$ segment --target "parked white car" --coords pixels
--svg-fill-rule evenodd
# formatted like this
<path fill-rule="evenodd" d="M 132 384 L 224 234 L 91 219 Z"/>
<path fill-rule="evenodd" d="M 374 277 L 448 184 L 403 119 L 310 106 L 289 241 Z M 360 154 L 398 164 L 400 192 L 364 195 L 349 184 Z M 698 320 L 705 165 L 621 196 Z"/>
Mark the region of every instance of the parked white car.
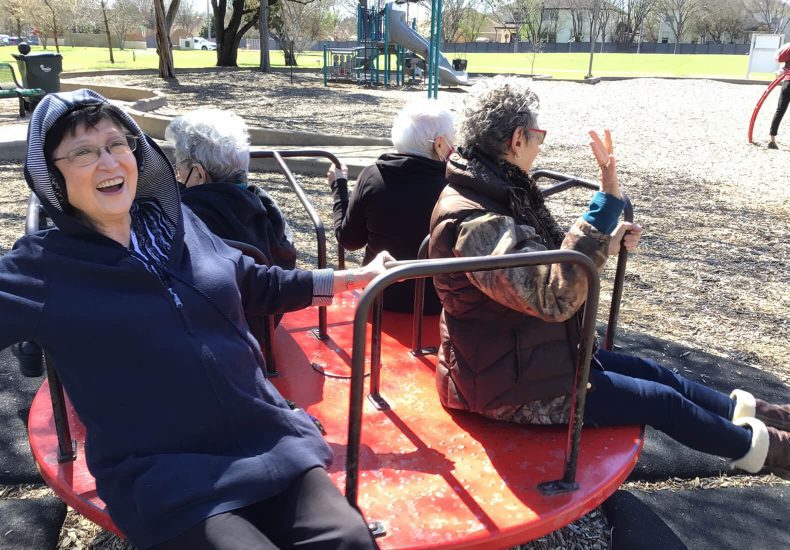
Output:
<path fill-rule="evenodd" d="M 199 37 L 193 37 L 194 49 L 209 50 L 216 50 L 217 48 L 216 42 L 210 41 L 206 39 Z"/>

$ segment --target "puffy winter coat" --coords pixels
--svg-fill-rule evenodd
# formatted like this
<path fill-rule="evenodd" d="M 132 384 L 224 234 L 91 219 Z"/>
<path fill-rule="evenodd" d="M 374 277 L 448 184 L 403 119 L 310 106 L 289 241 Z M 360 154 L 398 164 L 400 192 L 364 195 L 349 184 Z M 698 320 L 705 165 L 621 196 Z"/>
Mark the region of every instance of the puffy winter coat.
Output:
<path fill-rule="evenodd" d="M 579 339 L 579 311 L 586 296 L 587 284 L 581 268 L 568 264 L 533 266 L 465 274 L 461 273 L 433 277 L 444 308 L 441 319 L 441 347 L 436 375 L 439 394 L 444 406 L 481 412 L 505 405 L 520 405 L 564 395 L 571 391 Z M 507 179 L 497 167 L 481 158 L 468 159 L 455 155 L 447 167 L 448 185 L 440 197 L 431 220 L 430 258 L 483 256 L 554 249 L 557 245 L 525 189 Z M 561 248 L 579 251 L 591 257 L 599 268 L 605 262 L 610 238 L 580 217 L 562 241 Z M 523 186 L 535 185 L 525 174 Z"/>

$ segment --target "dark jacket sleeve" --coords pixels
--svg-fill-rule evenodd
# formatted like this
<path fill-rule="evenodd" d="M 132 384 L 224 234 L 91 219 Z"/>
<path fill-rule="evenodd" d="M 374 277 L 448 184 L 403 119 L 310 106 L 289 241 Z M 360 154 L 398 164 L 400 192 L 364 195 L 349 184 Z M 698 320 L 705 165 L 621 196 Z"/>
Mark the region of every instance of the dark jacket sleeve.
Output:
<path fill-rule="evenodd" d="M 334 199 L 333 210 L 335 235 L 338 242 L 345 248 L 349 250 L 356 250 L 366 246 L 368 239 L 365 199 L 365 192 L 368 186 L 368 179 L 378 173 L 378 169 L 373 165 L 363 170 L 352 193 L 350 201 L 348 195 L 348 183 L 346 179 L 336 179 L 332 185 Z"/>
<path fill-rule="evenodd" d="M 258 315 L 282 313 L 302 309 L 311 305 L 313 298 L 313 281 L 311 272 L 303 270 L 284 270 L 276 266 L 268 267 L 255 264 L 251 258 L 238 253 L 237 268 L 237 280 L 243 303 L 245 314 L 250 315 Z"/>
<path fill-rule="evenodd" d="M 33 263 L 28 246 L 22 245 L 18 242 L 13 251 L 0 258 L 0 350 L 20 341 L 36 340 L 38 335 L 36 331 L 46 298 L 46 283 L 42 277 L 37 277 L 29 273 Z"/>

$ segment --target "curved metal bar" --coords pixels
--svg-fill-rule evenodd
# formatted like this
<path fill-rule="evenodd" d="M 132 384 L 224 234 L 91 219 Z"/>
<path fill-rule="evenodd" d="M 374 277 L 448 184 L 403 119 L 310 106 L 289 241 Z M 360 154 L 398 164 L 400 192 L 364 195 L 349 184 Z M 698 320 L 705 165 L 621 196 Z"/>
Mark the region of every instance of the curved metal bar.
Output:
<path fill-rule="evenodd" d="M 40 201 L 36 195 L 31 191 L 29 199 L 26 218 L 25 235 L 30 235 L 35 233 L 42 229 L 46 229 L 46 213 L 44 213 Z"/>
<path fill-rule="evenodd" d="M 606 331 L 604 337 L 604 350 L 613 350 L 624 283 L 625 272 L 628 256 L 626 248 L 621 243 L 613 284 L 611 301 Z M 600 187 L 598 183 L 550 170 L 535 170 L 531 175 L 534 180 L 544 177 L 561 182 L 542 190 L 543 197 L 548 197 L 568 189 L 580 187 L 597 191 Z M 633 222 L 633 207 L 628 195 L 622 192 L 622 198 L 625 203 L 623 215 L 624 221 Z"/>
<path fill-rule="evenodd" d="M 755 122 L 759 112 L 763 104 L 773 89 L 783 81 L 790 71 L 789 69 L 784 69 L 783 73 L 777 76 L 774 81 L 772 81 L 764 92 L 756 105 L 751 117 L 748 129 L 748 143 L 753 144 L 753 131 Z"/>
<path fill-rule="evenodd" d="M 425 282 L 425 278 L 420 278 L 415 281 L 415 288 L 413 314 L 413 322 L 412 355 L 419 356 L 433 353 L 433 350 L 424 349 L 422 345 L 422 335 L 424 312 L 424 302 Z M 428 250 L 430 239 L 430 233 L 423 240 L 418 250 L 417 259 L 424 259 L 428 257 Z"/>
<path fill-rule="evenodd" d="M 44 354 L 47 377 L 49 384 L 50 396 L 53 412 L 53 417 L 55 425 L 58 443 L 58 462 L 62 463 L 74 461 L 77 456 L 77 448 L 76 441 L 72 439 L 65 402 L 65 396 L 59 376 L 51 359 L 48 354 Z"/>
<path fill-rule="evenodd" d="M 359 300 L 355 314 L 353 330 L 352 372 L 349 403 L 349 423 L 346 470 L 346 498 L 352 506 L 357 506 L 359 457 L 364 386 L 364 361 L 366 350 L 366 326 L 371 307 L 377 296 L 391 284 L 403 280 L 440 274 L 486 270 L 532 265 L 560 263 L 572 263 L 582 267 L 588 282 L 588 291 L 581 334 L 580 347 L 581 352 L 577 357 L 576 379 L 572 394 L 572 409 L 569 423 L 564 474 L 562 479 L 547 483 L 560 488 L 554 491 L 572 490 L 575 484 L 575 474 L 592 349 L 600 286 L 597 270 L 591 259 L 576 251 L 559 250 L 498 256 L 393 262 L 394 267 L 376 277 L 364 290 Z"/>
<path fill-rule="evenodd" d="M 283 151 L 269 150 L 256 150 L 250 151 L 250 158 L 274 158 L 311 219 L 315 229 L 317 243 L 318 269 L 326 268 L 326 240 L 324 227 L 319 215 L 296 180 L 292 172 L 285 162 L 283 158 L 308 157 L 323 157 L 329 159 L 336 167 L 340 167 L 339 159 L 327 151 L 305 149 L 307 150 L 287 150 Z M 328 338 L 327 331 L 327 306 L 319 306 L 319 319 L 318 338 L 324 340 Z"/>

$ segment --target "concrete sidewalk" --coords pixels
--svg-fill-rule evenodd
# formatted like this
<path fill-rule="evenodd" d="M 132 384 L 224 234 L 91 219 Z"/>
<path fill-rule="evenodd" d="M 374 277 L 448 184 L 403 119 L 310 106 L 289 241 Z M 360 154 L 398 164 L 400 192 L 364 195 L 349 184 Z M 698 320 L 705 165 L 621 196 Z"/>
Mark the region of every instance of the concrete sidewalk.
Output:
<path fill-rule="evenodd" d="M 372 163 L 383 153 L 395 150 L 390 146 L 375 145 L 367 146 L 356 145 L 342 146 L 335 145 L 298 147 L 293 145 L 283 146 L 270 145 L 260 146 L 253 144 L 252 149 L 281 150 L 293 150 L 298 149 L 321 150 L 331 153 L 337 157 L 340 162 L 348 166 L 350 178 L 355 178 L 364 167 Z M 7 123 L 0 121 L 0 161 L 24 161 L 26 149 L 28 119 L 17 119 L 19 122 Z M 325 175 L 329 166 L 329 160 L 319 157 L 301 158 L 286 159 L 287 164 L 292 171 L 302 175 L 319 176 Z M 279 167 L 274 159 L 254 159 L 251 164 L 251 169 L 258 170 L 279 171 Z M 173 148 L 163 141 L 156 140 L 168 156 L 173 160 Z"/>

